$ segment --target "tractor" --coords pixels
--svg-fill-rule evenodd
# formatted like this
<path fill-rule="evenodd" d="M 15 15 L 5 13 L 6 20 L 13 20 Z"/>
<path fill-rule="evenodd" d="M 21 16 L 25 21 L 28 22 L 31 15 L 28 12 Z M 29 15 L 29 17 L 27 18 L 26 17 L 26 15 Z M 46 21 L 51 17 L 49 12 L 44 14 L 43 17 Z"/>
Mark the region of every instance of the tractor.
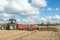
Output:
<path fill-rule="evenodd" d="M 3 30 L 35 30 L 39 27 L 35 24 L 18 24 L 16 20 L 14 19 L 9 19 L 8 23 L 6 23 L 0 28 Z"/>
<path fill-rule="evenodd" d="M 12 30 L 17 29 L 17 24 L 15 19 L 9 19 L 9 22 L 4 24 L 1 28 L 3 30 Z"/>

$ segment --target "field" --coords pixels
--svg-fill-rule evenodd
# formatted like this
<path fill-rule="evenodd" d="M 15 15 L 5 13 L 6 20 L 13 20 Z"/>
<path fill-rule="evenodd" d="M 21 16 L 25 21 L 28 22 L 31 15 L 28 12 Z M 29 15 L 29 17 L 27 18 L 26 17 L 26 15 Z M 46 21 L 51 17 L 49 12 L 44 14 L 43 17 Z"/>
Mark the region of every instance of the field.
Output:
<path fill-rule="evenodd" d="M 59 37 L 60 39 L 60 34 L 59 27 L 57 27 L 58 31 L 57 32 L 51 31 L 36 31 L 38 32 L 32 31 L 27 31 L 15 30 L 0 30 L 0 40 L 60 40 Z"/>

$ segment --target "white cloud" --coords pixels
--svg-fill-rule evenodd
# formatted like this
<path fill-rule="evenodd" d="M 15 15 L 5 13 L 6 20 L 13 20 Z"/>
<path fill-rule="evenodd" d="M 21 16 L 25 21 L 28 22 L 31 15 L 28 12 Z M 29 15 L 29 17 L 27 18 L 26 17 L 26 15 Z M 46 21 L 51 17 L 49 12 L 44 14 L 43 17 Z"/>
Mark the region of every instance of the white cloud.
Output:
<path fill-rule="evenodd" d="M 41 19 L 43 21 L 46 23 L 48 22 L 55 23 L 60 23 L 60 16 L 58 15 L 54 15 L 56 16 L 48 16 Z"/>
<path fill-rule="evenodd" d="M 46 0 L 32 0 L 32 2 L 31 2 L 33 6 L 38 7 L 43 7 L 47 6 Z"/>
<path fill-rule="evenodd" d="M 56 11 L 60 10 L 58 9 L 60 8 L 56 8 Z"/>
<path fill-rule="evenodd" d="M 11 14 L 3 13 L 0 14 L 0 19 L 1 23 L 5 22 L 4 23 L 8 22 L 9 18 L 10 19 L 15 17 Z"/>
<path fill-rule="evenodd" d="M 49 7 L 47 10 L 52 11 L 53 9 Z"/>
<path fill-rule="evenodd" d="M 54 11 L 52 10 L 59 11 L 59 8 L 54 8 L 48 7 L 47 10 L 50 11 Z"/>
<path fill-rule="evenodd" d="M 0 0 L 0 12 L 5 10 L 4 9 L 4 8 L 7 4 L 8 3 L 7 0 Z"/>
<path fill-rule="evenodd" d="M 40 18 L 39 18 L 40 17 L 39 14 L 40 14 L 40 10 L 39 9 L 40 7 L 46 7 L 47 6 L 46 0 L 32 0 L 32 2 L 31 3 L 28 3 L 28 0 L 0 0 L 0 10 L 2 12 L 3 16 L 2 19 L 7 20 L 9 18 L 13 17 L 13 16 L 10 16 L 10 14 L 18 14 L 23 17 L 22 18 L 24 17 L 24 19 L 22 19 L 22 21 L 19 18 L 20 22 L 22 22 L 22 23 L 32 23 L 33 22 L 33 23 L 38 23 L 39 22 Z M 35 5 L 34 7 L 33 5 Z M 34 4 L 32 5 L 32 4 Z M 36 6 L 38 6 L 36 7 Z M 0 16 L 2 16 L 0 15 Z M 5 19 L 6 18 L 6 19 Z"/>
<path fill-rule="evenodd" d="M 46 19 L 42 17 L 41 20 L 42 21 L 46 21 Z"/>

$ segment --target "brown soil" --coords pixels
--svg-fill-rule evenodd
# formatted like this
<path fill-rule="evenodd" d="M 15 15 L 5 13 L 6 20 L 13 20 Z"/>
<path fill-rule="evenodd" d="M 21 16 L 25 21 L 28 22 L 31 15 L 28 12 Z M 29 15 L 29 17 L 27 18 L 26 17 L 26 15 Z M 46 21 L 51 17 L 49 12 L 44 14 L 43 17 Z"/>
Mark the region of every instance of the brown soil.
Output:
<path fill-rule="evenodd" d="M 30 31 L 26 31 L 14 30 L 0 30 L 0 40 L 60 40 L 60 30 L 59 32 L 60 28 L 59 30 L 60 27 L 57 27 L 58 31 L 57 32 L 51 31 L 36 31 L 38 32 Z"/>
<path fill-rule="evenodd" d="M 39 31 L 35 32 L 31 31 L 30 33 L 30 31 L 26 31 L 14 30 L 0 30 L 0 40 L 58 40 L 58 37 L 57 32 L 49 31 Z"/>

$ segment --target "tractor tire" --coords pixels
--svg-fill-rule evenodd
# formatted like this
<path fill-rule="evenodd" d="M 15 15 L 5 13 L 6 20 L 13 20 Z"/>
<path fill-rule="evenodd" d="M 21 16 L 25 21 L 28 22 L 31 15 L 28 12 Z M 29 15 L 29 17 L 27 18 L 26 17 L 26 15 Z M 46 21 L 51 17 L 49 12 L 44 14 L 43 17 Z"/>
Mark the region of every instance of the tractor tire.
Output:
<path fill-rule="evenodd" d="M 35 28 L 38 30 L 40 30 L 40 28 Z"/>
<path fill-rule="evenodd" d="M 15 28 L 15 26 L 13 25 L 9 25 L 9 30 L 14 30 Z"/>
<path fill-rule="evenodd" d="M 7 29 L 3 26 L 2 28 L 1 26 L 1 30 L 5 30 Z"/>
<path fill-rule="evenodd" d="M 28 31 L 32 31 L 32 29 L 28 29 Z"/>

